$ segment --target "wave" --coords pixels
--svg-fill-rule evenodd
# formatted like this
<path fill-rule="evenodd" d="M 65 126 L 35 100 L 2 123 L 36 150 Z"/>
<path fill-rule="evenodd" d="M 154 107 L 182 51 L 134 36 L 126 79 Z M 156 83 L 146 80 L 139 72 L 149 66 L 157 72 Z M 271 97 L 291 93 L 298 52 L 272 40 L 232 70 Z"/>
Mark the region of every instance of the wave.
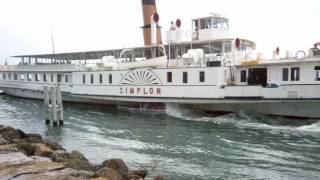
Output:
<path fill-rule="evenodd" d="M 297 130 L 312 132 L 320 132 L 320 121 L 317 122 L 310 125 L 308 125 L 302 126 L 297 128 Z"/>
<path fill-rule="evenodd" d="M 174 118 L 191 121 L 200 122 L 206 122 L 218 124 L 231 124 L 241 128 L 267 129 L 271 130 L 280 131 L 292 131 L 307 132 L 320 133 L 320 120 L 313 120 L 310 125 L 310 120 L 298 120 L 300 121 L 291 120 L 281 117 L 269 116 L 260 114 L 243 112 L 242 111 L 221 116 L 211 117 L 195 114 L 186 109 L 181 108 L 178 104 L 170 103 L 166 103 L 166 115 Z"/>

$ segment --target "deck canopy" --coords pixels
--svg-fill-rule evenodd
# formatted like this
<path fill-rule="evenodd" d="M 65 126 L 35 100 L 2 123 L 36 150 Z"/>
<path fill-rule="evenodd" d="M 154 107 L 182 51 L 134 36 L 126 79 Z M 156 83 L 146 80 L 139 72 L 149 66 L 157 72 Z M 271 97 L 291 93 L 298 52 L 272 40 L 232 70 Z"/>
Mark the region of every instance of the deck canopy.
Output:
<path fill-rule="evenodd" d="M 28 55 L 24 55 L 12 56 L 15 58 L 26 59 L 24 60 L 31 59 L 38 59 L 38 60 L 42 59 L 55 60 L 61 61 L 68 60 L 74 61 L 81 60 L 95 60 L 102 59 L 102 57 L 107 56 L 114 56 L 115 58 L 119 58 L 120 54 L 121 53 L 123 49 L 114 49 L 112 50 L 108 50 L 88 51 L 78 52 L 62 53 L 50 54 Z M 226 43 L 231 43 L 235 40 L 233 39 L 223 39 L 219 40 L 201 41 L 185 42 L 175 43 L 170 45 L 172 49 L 175 45 L 177 47 L 196 48 L 205 48 L 212 45 L 219 43 L 225 42 Z M 241 44 L 253 48 L 251 49 L 255 49 L 256 46 L 254 42 L 248 40 L 242 39 L 241 40 Z M 133 48 L 129 48 L 138 52 L 150 48 L 158 47 L 158 45 L 153 45 L 151 46 L 139 47 Z M 169 45 L 167 44 L 163 46 L 167 49 L 168 49 Z"/>

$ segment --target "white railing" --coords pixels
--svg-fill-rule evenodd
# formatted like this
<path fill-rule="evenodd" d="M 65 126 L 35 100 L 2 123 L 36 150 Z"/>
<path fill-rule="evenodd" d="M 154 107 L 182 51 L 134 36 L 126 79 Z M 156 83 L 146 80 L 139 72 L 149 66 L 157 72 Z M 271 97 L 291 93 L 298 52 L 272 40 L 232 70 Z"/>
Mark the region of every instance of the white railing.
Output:
<path fill-rule="evenodd" d="M 57 72 L 66 71 L 84 71 L 85 69 L 85 65 L 83 64 L 50 64 L 46 65 L 23 65 L 7 66 L 7 68 L 3 70 L 12 71 L 28 71 L 32 72 L 45 71 Z"/>

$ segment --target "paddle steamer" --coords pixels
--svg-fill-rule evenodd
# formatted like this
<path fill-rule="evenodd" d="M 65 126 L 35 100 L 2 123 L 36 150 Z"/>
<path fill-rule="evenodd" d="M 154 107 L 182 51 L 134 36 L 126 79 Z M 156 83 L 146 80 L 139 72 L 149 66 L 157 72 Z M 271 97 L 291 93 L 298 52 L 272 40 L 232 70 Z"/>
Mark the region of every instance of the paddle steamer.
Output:
<path fill-rule="evenodd" d="M 308 54 L 301 50 L 294 55 L 288 52 L 286 58 L 278 58 L 279 48 L 274 53 L 274 58 L 266 60 L 261 55 L 253 57 L 255 42 L 241 38 L 233 38 L 228 35 L 229 30 L 228 19 L 222 15 L 212 14 L 207 17 L 192 19 L 192 31 L 184 31 L 181 27 L 181 20 L 178 19 L 166 33 L 166 43 L 162 44 L 161 28 L 158 24 L 159 18 L 157 12 L 155 0 L 142 0 L 144 25 L 143 30 L 145 46 L 127 49 L 51 54 L 13 56 L 20 59 L 19 65 L 10 65 L 0 66 L 0 89 L 7 94 L 20 97 L 42 99 L 44 86 L 60 86 L 63 93 L 63 100 L 75 102 L 113 104 L 122 107 L 142 109 L 163 110 L 168 103 L 192 110 L 211 112 L 235 112 L 240 110 L 275 115 L 316 118 L 320 117 L 320 67 L 320 51 L 317 47 L 320 43 L 316 43 Z"/>

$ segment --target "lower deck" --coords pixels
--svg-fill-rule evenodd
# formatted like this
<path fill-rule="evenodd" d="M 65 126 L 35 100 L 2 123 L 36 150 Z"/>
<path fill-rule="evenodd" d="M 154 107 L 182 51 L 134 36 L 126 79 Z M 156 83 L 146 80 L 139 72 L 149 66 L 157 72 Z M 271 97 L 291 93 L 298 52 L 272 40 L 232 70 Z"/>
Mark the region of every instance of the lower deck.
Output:
<path fill-rule="evenodd" d="M 274 115 L 309 118 L 320 118 L 320 112 L 318 108 L 320 105 L 320 99 L 290 99 L 292 100 L 284 99 L 239 99 L 235 98 L 225 99 L 199 99 L 183 98 L 185 99 L 177 98 L 145 98 L 141 97 L 137 98 L 127 97 L 114 97 L 102 96 L 80 95 L 76 95 L 65 93 L 63 95 L 63 100 L 69 102 L 95 104 L 102 104 L 113 105 L 119 109 L 136 110 L 146 110 L 156 112 L 166 111 L 167 107 L 175 106 L 193 111 L 220 113 L 238 112 L 241 111 L 252 112 L 270 115 Z M 19 97 L 37 99 L 43 100 L 43 92 L 41 91 L 10 88 L 3 88 L 5 93 L 12 96 Z"/>

